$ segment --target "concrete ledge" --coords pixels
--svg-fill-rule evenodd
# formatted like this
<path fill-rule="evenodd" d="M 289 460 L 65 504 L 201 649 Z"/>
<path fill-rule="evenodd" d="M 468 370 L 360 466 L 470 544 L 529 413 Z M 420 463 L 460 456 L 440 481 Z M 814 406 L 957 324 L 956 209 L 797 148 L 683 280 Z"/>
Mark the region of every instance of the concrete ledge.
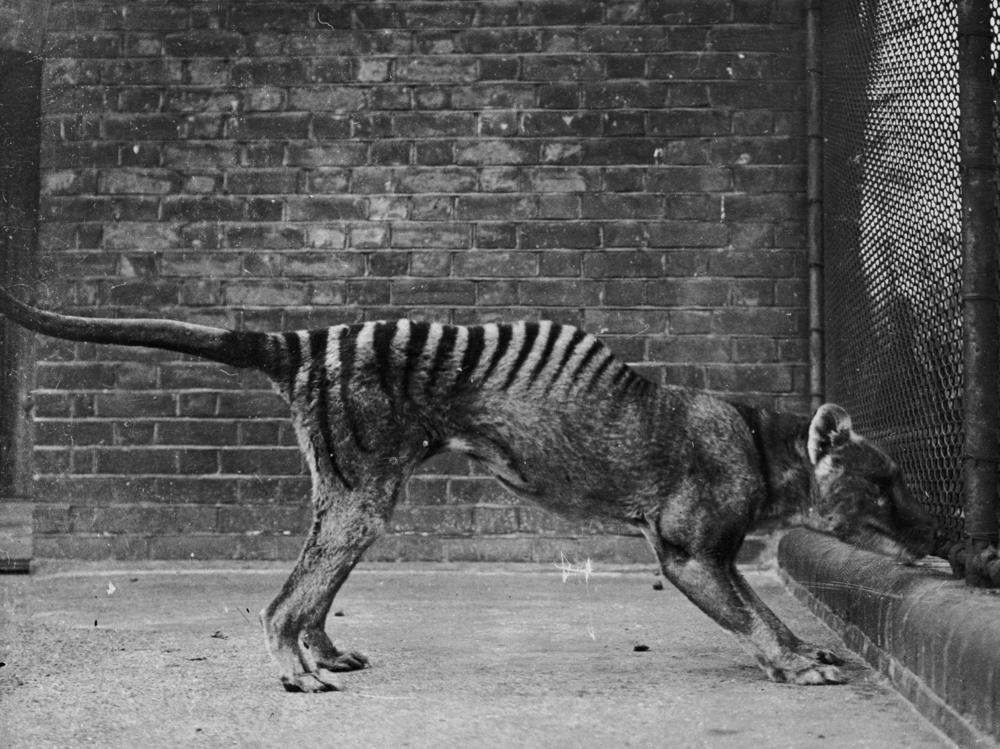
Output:
<path fill-rule="evenodd" d="M 29 566 L 33 553 L 32 541 L 33 507 L 31 503 L 12 501 L 0 496 L 0 573 L 25 573 L 29 571 Z"/>
<path fill-rule="evenodd" d="M 1000 734 L 1000 595 L 990 591 L 967 588 L 963 581 L 952 579 L 946 564 L 931 563 L 907 567 L 879 555 L 860 551 L 821 534 L 802 529 L 788 532 L 778 545 L 778 560 L 791 590 L 844 638 L 846 644 L 889 678 L 895 687 L 926 717 L 961 746 L 996 747 Z"/>

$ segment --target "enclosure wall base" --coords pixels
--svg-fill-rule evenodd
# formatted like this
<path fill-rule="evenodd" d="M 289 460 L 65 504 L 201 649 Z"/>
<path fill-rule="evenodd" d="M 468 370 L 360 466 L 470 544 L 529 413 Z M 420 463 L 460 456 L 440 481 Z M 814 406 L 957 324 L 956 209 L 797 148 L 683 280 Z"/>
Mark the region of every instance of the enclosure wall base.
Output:
<path fill-rule="evenodd" d="M 827 536 L 800 528 L 787 534 L 779 544 L 778 559 L 784 578 L 793 592 L 842 637 L 847 645 L 890 679 L 897 690 L 914 705 L 916 709 L 962 747 L 995 747 L 1000 737 L 1000 594 L 966 587 L 965 582 L 951 578 L 946 564 L 908 567 L 880 555 L 860 551 Z"/>

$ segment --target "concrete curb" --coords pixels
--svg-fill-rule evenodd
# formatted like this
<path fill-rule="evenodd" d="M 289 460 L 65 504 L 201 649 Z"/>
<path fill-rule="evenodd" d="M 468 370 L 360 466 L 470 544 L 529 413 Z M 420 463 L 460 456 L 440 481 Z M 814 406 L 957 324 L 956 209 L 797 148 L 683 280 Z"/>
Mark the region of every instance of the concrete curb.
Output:
<path fill-rule="evenodd" d="M 945 565 L 903 566 L 883 556 L 857 550 L 830 537 L 800 528 L 785 535 L 778 546 L 778 559 L 783 576 L 795 595 L 844 638 L 846 644 L 889 678 L 895 687 L 927 718 L 962 747 L 996 747 L 1000 734 L 1000 596 L 993 592 L 967 588 L 963 581 L 952 579 Z"/>

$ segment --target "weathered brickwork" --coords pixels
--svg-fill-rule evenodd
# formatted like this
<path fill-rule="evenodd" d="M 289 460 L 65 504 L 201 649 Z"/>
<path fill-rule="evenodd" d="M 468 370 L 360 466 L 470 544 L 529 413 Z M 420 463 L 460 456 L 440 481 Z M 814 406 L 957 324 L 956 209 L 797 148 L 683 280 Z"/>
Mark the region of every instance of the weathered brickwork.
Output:
<path fill-rule="evenodd" d="M 55 307 L 87 314 L 160 315 L 225 326 L 287 328 L 406 315 L 455 323 L 546 317 L 596 332 L 651 379 L 735 393 L 788 409 L 805 407 L 806 347 L 803 4 L 797 0 L 607 0 L 328 2 L 53 0 L 45 51 L 40 295 Z M 262 378 L 177 356 L 40 340 L 35 403 L 38 555 L 45 556 L 291 557 L 308 523 L 307 484 L 282 405 Z M 615 528 L 572 525 L 517 502 L 461 459 L 437 460 L 411 481 L 388 538 L 372 552 L 376 558 L 558 559 L 560 551 L 621 560 L 643 555 L 640 542 Z"/>

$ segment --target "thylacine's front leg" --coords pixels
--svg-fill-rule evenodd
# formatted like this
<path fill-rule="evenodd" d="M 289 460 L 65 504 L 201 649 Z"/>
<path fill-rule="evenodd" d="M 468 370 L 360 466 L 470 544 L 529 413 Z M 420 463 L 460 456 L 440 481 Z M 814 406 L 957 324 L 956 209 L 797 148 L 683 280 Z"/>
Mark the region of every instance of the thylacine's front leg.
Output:
<path fill-rule="evenodd" d="M 375 508 L 381 504 L 373 499 L 372 490 L 343 492 L 324 510 L 317 512 L 313 525 L 295 567 L 278 595 L 261 613 L 268 649 L 278 668 L 281 682 L 286 690 L 308 692 L 336 690 L 334 673 L 366 668 L 368 659 L 359 653 L 342 651 L 334 646 L 325 631 L 326 620 L 335 596 L 364 552 L 376 540 L 385 523 Z"/>
<path fill-rule="evenodd" d="M 803 642 L 762 602 L 736 568 L 732 560 L 711 553 L 692 555 L 666 542 L 652 525 L 643 531 L 657 556 L 664 575 L 697 606 L 733 635 L 756 660 L 767 676 L 774 681 L 808 685 L 844 683 L 845 679 L 835 664 L 840 662 L 834 654 Z"/>

